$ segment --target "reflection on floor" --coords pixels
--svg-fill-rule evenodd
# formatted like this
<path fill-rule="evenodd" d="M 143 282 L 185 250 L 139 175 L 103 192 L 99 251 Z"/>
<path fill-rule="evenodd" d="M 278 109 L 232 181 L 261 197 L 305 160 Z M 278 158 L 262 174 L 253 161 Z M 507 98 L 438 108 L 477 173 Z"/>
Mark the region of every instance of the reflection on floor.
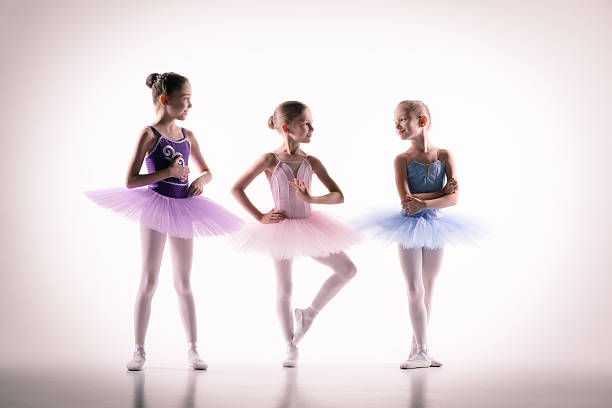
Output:
<path fill-rule="evenodd" d="M 121 369 L 89 369 L 65 367 L 51 370 L 33 370 L 0 368 L 0 407 L 172 407 L 187 408 L 203 406 L 210 407 L 352 407 L 522 407 L 612 407 L 612 371 L 549 370 L 538 368 L 513 369 L 496 367 L 473 369 L 465 367 L 448 367 L 412 370 L 400 370 L 397 365 L 370 364 L 362 365 L 305 364 L 295 369 L 272 366 L 237 367 L 232 366 L 212 367 L 207 371 L 194 371 L 183 368 L 148 367 L 143 372 L 127 372 Z"/>

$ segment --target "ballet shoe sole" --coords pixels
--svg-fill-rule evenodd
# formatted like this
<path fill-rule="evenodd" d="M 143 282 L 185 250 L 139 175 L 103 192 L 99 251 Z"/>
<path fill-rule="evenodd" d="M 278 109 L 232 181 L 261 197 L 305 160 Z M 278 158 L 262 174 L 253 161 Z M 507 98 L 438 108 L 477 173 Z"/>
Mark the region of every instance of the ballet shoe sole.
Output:
<path fill-rule="evenodd" d="M 207 370 L 208 366 L 204 367 L 195 367 L 194 365 L 190 365 L 190 369 L 191 368 L 195 370 Z"/>
<path fill-rule="evenodd" d="M 143 367 L 135 368 L 131 368 L 127 367 L 125 368 L 129 371 L 142 371 L 143 369 Z"/>
<path fill-rule="evenodd" d="M 400 369 L 409 369 L 426 368 L 430 368 L 431 366 L 431 364 L 427 365 L 423 364 L 424 365 L 420 365 L 405 367 L 400 365 Z"/>

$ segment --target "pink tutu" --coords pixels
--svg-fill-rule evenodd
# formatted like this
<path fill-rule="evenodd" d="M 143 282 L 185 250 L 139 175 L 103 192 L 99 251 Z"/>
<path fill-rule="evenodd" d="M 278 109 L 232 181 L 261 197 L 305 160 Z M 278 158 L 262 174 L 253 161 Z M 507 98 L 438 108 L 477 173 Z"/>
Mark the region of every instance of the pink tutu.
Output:
<path fill-rule="evenodd" d="M 360 235 L 343 224 L 317 211 L 313 211 L 308 218 L 289 218 L 277 223 L 266 224 L 256 223 L 248 223 L 230 239 L 230 244 L 240 250 L 252 250 L 268 254 L 277 259 L 290 259 L 297 256 L 324 257 L 330 254 L 340 252 L 360 242 Z"/>
<path fill-rule="evenodd" d="M 244 221 L 211 200 L 202 196 L 197 196 L 185 198 L 175 198 L 164 196 L 146 187 L 133 189 L 115 188 L 90 191 L 85 193 L 90 199 L 102 207 L 110 209 L 132 220 L 137 221 L 150 228 L 172 236 L 187 239 L 199 236 L 221 235 L 239 230 Z"/>

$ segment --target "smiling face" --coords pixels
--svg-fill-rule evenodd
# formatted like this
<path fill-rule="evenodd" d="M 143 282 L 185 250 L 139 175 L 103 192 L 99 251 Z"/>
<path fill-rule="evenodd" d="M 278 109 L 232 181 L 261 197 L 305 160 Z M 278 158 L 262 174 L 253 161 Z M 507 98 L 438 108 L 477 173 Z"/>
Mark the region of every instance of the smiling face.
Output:
<path fill-rule="evenodd" d="M 406 107 L 401 104 L 395 109 L 394 118 L 396 132 L 402 140 L 410 140 L 415 138 L 422 132 L 423 128 L 420 124 L 420 117 L 413 112 L 409 111 Z"/>
<path fill-rule="evenodd" d="M 412 140 L 421 134 L 429 122 L 429 118 L 424 114 L 418 116 L 415 112 L 408 109 L 400 103 L 395 110 L 393 117 L 395 124 L 395 131 L 402 140 Z"/>
<path fill-rule="evenodd" d="M 283 128 L 283 133 L 287 133 L 287 136 L 297 143 L 309 143 L 314 129 L 312 125 L 312 115 L 310 109 L 306 108 L 301 114 L 293 119 L 290 123 L 286 125 L 286 132 L 285 132 Z"/>
<path fill-rule="evenodd" d="M 183 85 L 166 97 L 166 103 L 165 107 L 168 113 L 174 118 L 180 120 L 185 120 L 192 106 L 191 101 L 192 90 L 189 81 L 185 81 Z"/>

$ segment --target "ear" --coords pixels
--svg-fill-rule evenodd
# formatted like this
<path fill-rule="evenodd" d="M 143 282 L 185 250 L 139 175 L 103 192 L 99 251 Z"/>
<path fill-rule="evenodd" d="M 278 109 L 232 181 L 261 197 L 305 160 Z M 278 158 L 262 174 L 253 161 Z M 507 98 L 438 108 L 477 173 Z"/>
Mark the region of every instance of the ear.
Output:
<path fill-rule="evenodd" d="M 428 119 L 426 115 L 420 115 L 419 118 L 419 123 L 420 127 L 425 127 L 427 125 Z"/>
<path fill-rule="evenodd" d="M 162 94 L 159 98 L 160 103 L 164 106 L 168 105 L 167 96 L 168 95 Z"/>
<path fill-rule="evenodd" d="M 282 124 L 281 128 L 283 132 L 288 132 L 288 129 L 286 124 Z"/>

